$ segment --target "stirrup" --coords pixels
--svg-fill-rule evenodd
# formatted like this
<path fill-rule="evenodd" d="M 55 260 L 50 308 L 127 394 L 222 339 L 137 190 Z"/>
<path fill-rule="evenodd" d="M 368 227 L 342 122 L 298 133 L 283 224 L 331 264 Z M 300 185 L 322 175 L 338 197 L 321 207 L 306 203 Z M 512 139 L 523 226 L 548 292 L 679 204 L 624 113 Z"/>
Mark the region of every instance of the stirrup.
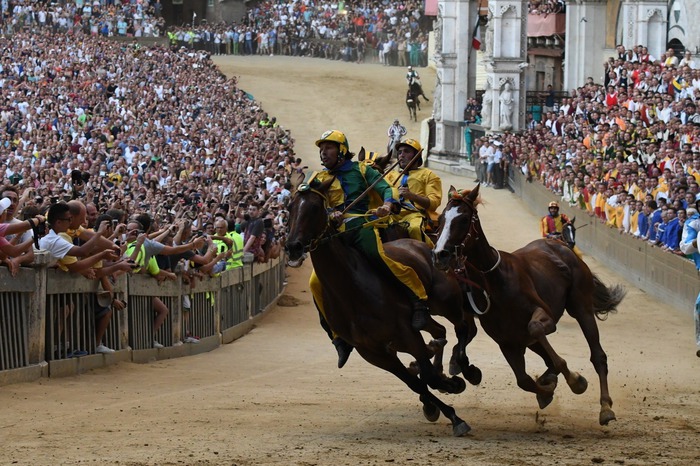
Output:
<path fill-rule="evenodd" d="M 418 301 L 414 302 L 412 319 L 411 323 L 414 330 L 423 330 L 428 324 L 430 317 L 429 310 L 427 304 L 423 301 Z"/>

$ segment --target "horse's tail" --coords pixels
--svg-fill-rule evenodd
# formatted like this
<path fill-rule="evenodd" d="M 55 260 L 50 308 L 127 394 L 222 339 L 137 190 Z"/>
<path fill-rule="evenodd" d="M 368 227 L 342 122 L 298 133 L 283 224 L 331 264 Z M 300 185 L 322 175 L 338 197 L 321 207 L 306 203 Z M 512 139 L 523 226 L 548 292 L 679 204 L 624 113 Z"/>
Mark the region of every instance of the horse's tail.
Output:
<path fill-rule="evenodd" d="M 597 275 L 593 274 L 594 285 L 593 300 L 593 311 L 598 319 L 605 320 L 608 314 L 612 312 L 613 313 L 617 311 L 617 307 L 625 297 L 626 291 L 622 286 L 616 285 L 609 287 L 602 282 Z"/>

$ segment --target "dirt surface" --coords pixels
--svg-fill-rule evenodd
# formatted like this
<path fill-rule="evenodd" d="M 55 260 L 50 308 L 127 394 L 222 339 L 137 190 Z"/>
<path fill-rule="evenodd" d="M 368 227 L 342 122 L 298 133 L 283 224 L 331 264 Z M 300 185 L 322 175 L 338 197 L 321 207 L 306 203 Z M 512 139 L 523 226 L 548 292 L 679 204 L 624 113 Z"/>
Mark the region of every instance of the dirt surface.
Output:
<path fill-rule="evenodd" d="M 454 438 L 444 417 L 434 424 L 424 420 L 417 396 L 391 375 L 369 365 L 354 353 L 343 371 L 336 368 L 336 353 L 319 325 L 307 287 L 309 264 L 290 272 L 283 305 L 274 309 L 248 336 L 207 354 L 140 365 L 127 363 L 69 378 L 0 387 L 0 464 L 52 465 L 57 464 L 184 465 L 369 465 L 386 464 L 563 465 L 610 464 L 641 465 L 700 465 L 699 427 L 700 413 L 700 359 L 695 356 L 691 311 L 668 308 L 587 257 L 587 262 L 607 283 L 620 282 L 630 290 L 618 313 L 600 324 L 602 343 L 609 358 L 611 392 L 618 420 L 605 428 L 598 425 L 598 383 L 583 336 L 573 320 L 565 315 L 551 342 L 573 369 L 579 371 L 591 382 L 585 395 L 575 395 L 561 382 L 551 406 L 539 411 L 534 395 L 521 391 L 496 345 L 481 331 L 470 348 L 471 360 L 484 371 L 483 383 L 458 395 L 441 395 L 474 429 L 464 438 Z M 386 130 L 396 116 L 406 121 L 404 101 L 404 69 L 282 57 L 219 59 L 224 71 L 240 76 L 240 85 L 251 94 L 296 137 L 298 153 L 313 167 L 318 166 L 314 140 L 329 127 L 346 131 L 353 152 L 362 145 L 380 151 L 386 144 Z M 512 250 L 537 237 L 537 221 L 510 192 L 485 189 L 481 218 L 490 241 L 499 249 Z M 443 176 L 445 186 L 472 187 L 474 180 Z M 545 368 L 538 359 L 528 358 L 530 374 L 538 375 Z M 432 89 L 435 74 L 421 69 L 426 89 Z M 408 124 L 410 136 L 418 136 L 418 124 Z"/>

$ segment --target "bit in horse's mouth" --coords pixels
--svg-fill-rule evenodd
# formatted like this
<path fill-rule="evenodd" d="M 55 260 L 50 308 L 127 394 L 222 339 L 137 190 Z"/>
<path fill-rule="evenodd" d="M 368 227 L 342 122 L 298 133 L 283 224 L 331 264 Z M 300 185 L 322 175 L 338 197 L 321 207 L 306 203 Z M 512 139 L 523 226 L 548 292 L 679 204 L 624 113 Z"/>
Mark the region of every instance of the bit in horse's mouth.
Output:
<path fill-rule="evenodd" d="M 303 263 L 307 256 L 306 252 L 299 257 L 299 258 L 292 260 L 293 259 L 288 259 L 287 264 L 289 267 L 296 268 L 300 267 Z"/>

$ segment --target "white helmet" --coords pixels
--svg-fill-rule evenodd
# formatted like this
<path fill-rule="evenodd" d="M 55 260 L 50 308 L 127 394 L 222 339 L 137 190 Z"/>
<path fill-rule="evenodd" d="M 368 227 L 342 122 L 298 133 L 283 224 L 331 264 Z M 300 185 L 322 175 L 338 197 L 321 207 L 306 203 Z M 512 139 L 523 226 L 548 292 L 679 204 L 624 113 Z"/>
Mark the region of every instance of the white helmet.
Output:
<path fill-rule="evenodd" d="M 410 66 L 407 66 L 408 71 L 409 70 L 412 70 L 412 66 L 408 65 Z"/>

